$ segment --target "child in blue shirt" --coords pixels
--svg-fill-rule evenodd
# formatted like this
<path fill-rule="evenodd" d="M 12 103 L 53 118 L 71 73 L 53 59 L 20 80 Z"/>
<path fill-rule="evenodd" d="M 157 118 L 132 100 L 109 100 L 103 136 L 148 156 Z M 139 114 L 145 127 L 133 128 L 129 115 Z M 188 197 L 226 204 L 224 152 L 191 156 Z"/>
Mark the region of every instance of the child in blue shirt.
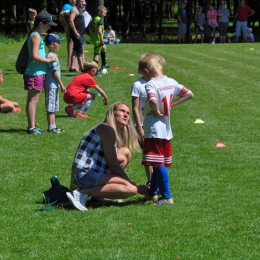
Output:
<path fill-rule="evenodd" d="M 60 64 L 58 58 L 56 54 L 60 47 L 60 41 L 65 37 L 61 37 L 55 34 L 50 34 L 45 37 L 44 41 L 49 50 L 47 57 L 48 58 L 52 56 L 56 56 L 56 60 L 49 63 L 44 85 L 45 91 L 45 102 L 47 114 L 48 128 L 48 133 L 60 133 L 63 131 L 57 127 L 55 121 L 55 112 L 59 110 L 59 88 L 61 88 L 61 92 L 65 94 L 66 90 L 60 78 Z"/>

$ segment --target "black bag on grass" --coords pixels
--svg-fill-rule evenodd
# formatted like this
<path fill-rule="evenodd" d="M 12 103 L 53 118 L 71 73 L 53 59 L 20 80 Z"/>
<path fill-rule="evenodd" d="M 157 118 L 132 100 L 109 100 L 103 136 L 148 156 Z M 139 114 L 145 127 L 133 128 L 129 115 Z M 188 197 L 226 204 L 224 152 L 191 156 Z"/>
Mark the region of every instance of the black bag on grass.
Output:
<path fill-rule="evenodd" d="M 66 192 L 70 192 L 70 189 L 60 184 L 60 183 L 57 176 L 52 176 L 50 179 L 52 187 L 49 189 L 43 192 L 43 195 L 45 206 L 52 206 L 61 207 L 65 204 L 69 202 L 69 201 L 66 195 Z"/>

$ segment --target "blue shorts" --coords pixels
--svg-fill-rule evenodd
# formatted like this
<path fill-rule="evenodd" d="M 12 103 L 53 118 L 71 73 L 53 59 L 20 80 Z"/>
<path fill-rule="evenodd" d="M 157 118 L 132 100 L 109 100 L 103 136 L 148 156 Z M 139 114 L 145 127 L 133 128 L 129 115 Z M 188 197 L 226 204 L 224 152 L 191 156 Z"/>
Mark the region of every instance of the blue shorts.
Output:
<path fill-rule="evenodd" d="M 59 111 L 59 89 L 57 88 L 48 88 L 50 89 L 45 89 L 45 103 L 46 111 L 49 112 L 54 112 Z"/>
<path fill-rule="evenodd" d="M 178 34 L 182 35 L 180 34 L 186 34 L 187 32 L 187 25 L 183 23 L 181 25 L 179 22 L 178 27 Z"/>
<path fill-rule="evenodd" d="M 80 171 L 73 175 L 71 182 L 72 182 L 77 185 L 79 190 L 91 188 L 98 186 L 98 183 L 102 175 L 106 173 L 98 172 L 92 172 L 90 171 L 86 172 Z"/>
<path fill-rule="evenodd" d="M 84 40 L 84 36 L 80 36 L 80 37 L 78 40 L 74 35 L 73 33 L 72 37 L 73 45 L 74 43 L 73 51 L 75 51 L 76 55 L 80 57 L 81 56 L 83 55 L 83 48 Z"/>

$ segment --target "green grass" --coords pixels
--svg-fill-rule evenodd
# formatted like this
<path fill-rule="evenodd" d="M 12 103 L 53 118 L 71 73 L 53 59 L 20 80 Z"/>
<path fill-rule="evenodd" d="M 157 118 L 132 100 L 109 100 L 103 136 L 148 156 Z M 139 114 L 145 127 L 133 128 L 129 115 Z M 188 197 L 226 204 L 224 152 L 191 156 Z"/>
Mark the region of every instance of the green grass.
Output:
<path fill-rule="evenodd" d="M 173 166 L 169 169 L 171 190 L 176 204 L 172 207 L 156 207 L 136 203 L 138 196 L 130 198 L 124 204 L 91 208 L 86 213 L 73 210 L 53 210 L 49 212 L 42 212 L 42 192 L 50 187 L 49 177 L 56 174 L 64 186 L 69 185 L 71 163 L 77 147 L 85 131 L 102 121 L 107 107 L 103 106 L 101 97 L 96 99 L 89 111 L 91 119 L 78 119 L 66 117 L 64 110 L 65 104 L 60 99 L 60 110 L 57 114 L 57 125 L 67 131 L 59 135 L 44 134 L 40 136 L 27 135 L 25 131 L 27 126 L 25 110 L 26 93 L 23 89 L 23 77 L 15 72 L 14 63 L 23 42 L 0 43 L 1 53 L 1 68 L 6 71 L 4 83 L 0 87 L 0 92 L 2 96 L 19 102 L 23 111 L 19 114 L 0 114 L 0 181 L 2 187 L 0 191 L 0 259 L 132 259 L 163 259 L 194 259 L 259 259 L 260 225 L 259 158 L 260 133 L 259 84 L 260 80 L 259 67 L 260 43 L 248 44 L 204 45 L 136 44 L 122 44 L 107 47 L 107 60 L 110 65 L 109 74 L 95 79 L 108 95 L 110 104 L 121 99 L 131 105 L 130 92 L 131 85 L 139 76 L 137 72 L 137 63 L 140 54 L 150 51 L 156 51 L 166 58 L 165 74 L 172 77 L 192 90 L 195 96 L 193 100 L 176 107 L 172 112 L 172 127 L 175 134 L 172 144 L 173 148 Z M 146 183 L 144 170 L 140 163 L 142 154 L 136 153 L 126 170 L 130 177 L 138 183 Z M 72 78 L 72 74 L 66 72 L 65 40 L 58 54 L 62 67 L 62 80 L 66 86 Z M 36 122 L 42 129 L 47 127 L 43 93 L 37 108 Z M 85 60 L 92 59 L 93 45 L 86 45 L 85 49 L 89 50 Z M 216 141 L 225 142 L 226 148 L 214 148 Z M 195 119 L 202 119 L 206 124 L 194 124 Z M 114 65 L 119 66 L 120 70 L 113 70 Z M 133 73 L 136 77 L 129 77 Z"/>

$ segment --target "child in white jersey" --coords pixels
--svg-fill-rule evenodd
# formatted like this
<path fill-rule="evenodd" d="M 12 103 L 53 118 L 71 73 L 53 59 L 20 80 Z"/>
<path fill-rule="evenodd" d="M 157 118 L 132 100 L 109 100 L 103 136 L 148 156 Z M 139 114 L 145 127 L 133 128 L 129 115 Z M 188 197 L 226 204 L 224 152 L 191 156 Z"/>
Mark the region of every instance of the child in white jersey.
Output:
<path fill-rule="evenodd" d="M 134 82 L 131 88 L 132 105 L 133 115 L 133 121 L 136 127 L 136 129 L 141 139 L 141 141 L 143 144 L 144 137 L 143 124 L 144 116 L 143 116 L 145 104 L 147 99 L 147 93 L 146 95 L 145 85 L 147 81 L 144 77 L 140 77 L 136 82 Z M 153 167 L 151 166 L 145 166 L 145 170 L 148 181 L 147 184 L 149 185 L 151 181 L 152 171 L 153 173 Z M 143 146 L 142 144 L 140 145 Z"/>
<path fill-rule="evenodd" d="M 149 79 L 145 87 L 147 94 L 147 100 L 144 112 L 144 143 L 142 161 L 142 165 L 152 166 L 154 167 L 154 171 L 152 175 L 150 189 L 147 198 L 153 200 L 155 205 L 172 205 L 174 204 L 169 186 L 169 176 L 166 168 L 172 165 L 171 140 L 173 136 L 170 121 L 170 115 L 171 107 L 178 105 L 192 98 L 193 98 L 193 93 L 184 86 L 180 84 L 172 78 L 169 78 L 163 74 L 163 68 L 165 64 L 165 59 L 158 54 L 149 52 L 140 57 L 138 70 L 145 78 Z M 158 187 L 162 198 L 158 199 L 157 193 Z M 179 98 L 173 102 L 172 101 L 177 95 Z"/>

